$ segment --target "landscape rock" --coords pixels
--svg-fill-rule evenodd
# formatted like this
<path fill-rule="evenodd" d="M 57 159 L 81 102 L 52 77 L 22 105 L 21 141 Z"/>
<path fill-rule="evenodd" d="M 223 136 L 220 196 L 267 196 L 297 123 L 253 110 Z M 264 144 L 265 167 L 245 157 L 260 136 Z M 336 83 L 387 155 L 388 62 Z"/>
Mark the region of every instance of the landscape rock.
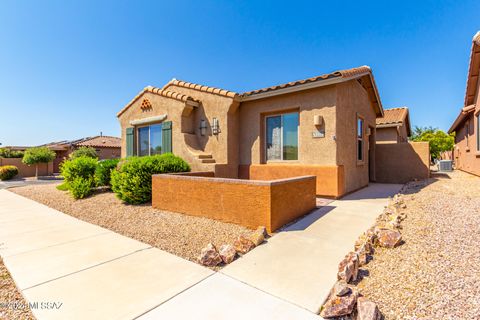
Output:
<path fill-rule="evenodd" d="M 212 267 L 216 266 L 222 262 L 222 259 L 219 254 L 215 246 L 211 243 L 209 243 L 206 247 L 202 249 L 199 257 L 198 258 L 198 262 L 203 265 L 208 267 Z"/>
<path fill-rule="evenodd" d="M 340 263 L 338 267 L 337 279 L 342 280 L 349 284 L 350 281 L 354 281 L 357 279 L 358 273 L 359 264 L 358 257 L 357 253 L 353 252 L 348 253 L 345 257 Z"/>
<path fill-rule="evenodd" d="M 249 239 L 245 238 L 244 236 L 240 236 L 234 243 L 234 247 L 237 253 L 244 254 L 248 253 L 250 251 L 254 248 L 255 248 L 255 244 Z"/>
<path fill-rule="evenodd" d="M 381 318 L 381 314 L 377 306 L 374 302 L 370 301 L 364 297 L 359 297 L 357 300 L 357 320 L 380 320 Z"/>
<path fill-rule="evenodd" d="M 266 228 L 264 227 L 259 227 L 256 231 L 251 234 L 248 239 L 250 240 L 257 246 L 264 242 L 265 238 L 267 235 Z"/>
<path fill-rule="evenodd" d="M 389 248 L 393 248 L 399 245 L 401 241 L 402 237 L 400 233 L 400 232 L 388 229 L 380 229 L 377 234 L 378 240 L 378 245 L 382 247 Z"/>
<path fill-rule="evenodd" d="M 359 267 L 366 265 L 368 261 L 368 257 L 370 253 L 367 251 L 366 246 L 370 244 L 365 243 L 362 247 L 358 248 L 356 252 L 358 256 L 358 261 Z"/>
<path fill-rule="evenodd" d="M 236 251 L 233 245 L 227 244 L 225 244 L 221 246 L 219 250 L 219 254 L 224 263 L 227 264 L 231 263 L 235 259 L 236 253 Z"/>
<path fill-rule="evenodd" d="M 350 293 L 343 296 L 331 295 L 330 296 L 327 301 L 322 308 L 321 313 L 320 311 L 320 316 L 324 318 L 330 318 L 346 316 L 351 315 L 354 310 L 357 300 L 358 296 L 358 292 L 352 287 Z"/>
<path fill-rule="evenodd" d="M 349 287 L 345 281 L 341 280 L 336 282 L 333 288 L 333 295 L 340 296 L 338 297 L 344 296 L 350 293 L 351 292 L 351 288 Z"/>

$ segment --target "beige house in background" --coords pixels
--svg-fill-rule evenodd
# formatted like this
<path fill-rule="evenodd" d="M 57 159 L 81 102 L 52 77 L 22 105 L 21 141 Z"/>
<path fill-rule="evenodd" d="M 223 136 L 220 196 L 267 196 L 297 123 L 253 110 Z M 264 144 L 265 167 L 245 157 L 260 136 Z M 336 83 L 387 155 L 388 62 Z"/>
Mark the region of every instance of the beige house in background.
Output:
<path fill-rule="evenodd" d="M 448 132 L 450 133 L 455 132 L 454 162 L 456 168 L 473 174 L 480 175 L 480 87 L 480 81 L 478 80 L 480 72 L 480 30 L 473 38 L 472 43 L 466 89 L 464 104 Z"/>
<path fill-rule="evenodd" d="M 398 143 L 407 142 L 408 138 L 411 134 L 411 128 L 409 114 L 409 109 L 406 107 L 399 108 L 384 109 L 384 116 L 376 119 L 376 143 Z"/>
<path fill-rule="evenodd" d="M 216 177 L 267 180 L 304 175 L 315 175 L 317 179 L 316 191 L 318 195 L 338 197 L 368 185 L 369 181 L 375 179 L 375 136 L 376 118 L 384 115 L 382 106 L 371 69 L 367 66 L 333 72 L 316 77 L 292 82 L 239 94 L 231 91 L 186 82 L 173 79 L 162 88 L 146 87 L 117 114 L 122 130 L 122 156 L 145 155 L 172 152 L 190 162 L 193 171 L 214 171 Z"/>

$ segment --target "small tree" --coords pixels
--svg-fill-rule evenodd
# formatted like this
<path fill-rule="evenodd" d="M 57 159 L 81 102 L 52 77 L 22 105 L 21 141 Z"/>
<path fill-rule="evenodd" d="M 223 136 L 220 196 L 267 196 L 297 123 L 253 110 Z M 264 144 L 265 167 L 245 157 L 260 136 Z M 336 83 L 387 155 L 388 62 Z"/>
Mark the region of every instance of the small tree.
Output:
<path fill-rule="evenodd" d="M 430 152 L 432 159 L 436 159 L 440 157 L 440 153 L 444 151 L 449 151 L 453 149 L 454 145 L 454 134 L 448 134 L 441 130 L 437 128 L 433 128 L 423 128 L 423 131 L 419 132 L 415 132 L 418 134 L 411 140 L 416 141 L 425 141 L 429 143 Z M 414 130 L 417 131 L 418 127 Z"/>
<path fill-rule="evenodd" d="M 35 165 L 36 167 L 36 171 L 35 176 L 38 177 L 38 164 L 41 163 L 47 163 L 52 161 L 54 160 L 56 156 L 55 152 L 46 147 L 33 147 L 35 148 L 30 148 L 25 151 L 22 161 L 24 164 L 31 165 Z"/>
<path fill-rule="evenodd" d="M 68 156 L 72 159 L 73 159 L 81 157 L 87 157 L 91 158 L 98 159 L 98 157 L 97 153 L 95 149 L 91 147 L 80 147 L 74 151 Z"/>

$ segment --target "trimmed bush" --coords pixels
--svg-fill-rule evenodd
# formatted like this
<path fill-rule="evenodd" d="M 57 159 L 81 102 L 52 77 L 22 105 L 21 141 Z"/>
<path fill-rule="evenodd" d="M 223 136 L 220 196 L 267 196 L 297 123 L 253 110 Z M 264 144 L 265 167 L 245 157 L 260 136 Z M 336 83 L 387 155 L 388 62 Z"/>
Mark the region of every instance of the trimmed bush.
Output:
<path fill-rule="evenodd" d="M 16 166 L 10 165 L 6 165 L 4 166 L 0 166 L 0 180 L 7 180 L 11 179 L 18 174 L 18 169 Z"/>
<path fill-rule="evenodd" d="M 77 178 L 82 178 L 87 180 L 91 180 L 93 181 L 96 168 L 97 164 L 97 160 L 93 158 L 87 157 L 79 157 L 73 159 L 64 161 L 61 165 L 60 168 L 61 175 L 64 177 L 65 182 L 69 183 L 73 182 Z"/>
<path fill-rule="evenodd" d="M 121 159 L 110 159 L 106 160 L 103 160 L 98 162 L 95 172 L 95 182 L 97 186 L 111 186 L 111 174 L 112 170 L 116 168 L 120 160 Z"/>
<path fill-rule="evenodd" d="M 65 182 L 61 184 L 57 186 L 56 185 L 56 189 L 62 191 L 68 191 L 69 189 L 69 184 L 66 182 Z"/>
<path fill-rule="evenodd" d="M 190 166 L 181 158 L 167 152 L 166 154 L 141 157 L 131 157 L 121 162 L 118 169 L 111 172 L 111 179 L 112 189 L 116 194 L 119 199 L 131 204 L 138 204 L 150 201 L 152 196 L 152 175 L 155 174 L 179 172 L 185 172 L 190 171 Z"/>
<path fill-rule="evenodd" d="M 36 167 L 36 172 L 35 176 L 38 177 L 38 164 L 42 163 L 46 163 L 50 162 L 54 160 L 56 156 L 56 153 L 48 148 L 49 147 L 33 147 L 35 148 L 30 148 L 25 151 L 24 154 L 22 161 L 24 164 L 31 165 L 35 165 Z"/>
<path fill-rule="evenodd" d="M 24 152 L 22 151 L 18 151 L 12 150 L 8 148 L 0 148 L 0 157 L 3 158 L 21 158 L 24 156 Z"/>
<path fill-rule="evenodd" d="M 72 195 L 75 199 L 82 199 L 90 195 L 93 191 L 94 182 L 92 178 L 88 178 L 78 177 L 68 184 L 69 185 L 69 189 Z"/>
<path fill-rule="evenodd" d="M 97 153 L 95 149 L 91 147 L 80 147 L 71 153 L 69 156 L 70 159 L 73 159 L 81 157 L 87 157 L 91 158 L 98 159 L 98 157 Z"/>

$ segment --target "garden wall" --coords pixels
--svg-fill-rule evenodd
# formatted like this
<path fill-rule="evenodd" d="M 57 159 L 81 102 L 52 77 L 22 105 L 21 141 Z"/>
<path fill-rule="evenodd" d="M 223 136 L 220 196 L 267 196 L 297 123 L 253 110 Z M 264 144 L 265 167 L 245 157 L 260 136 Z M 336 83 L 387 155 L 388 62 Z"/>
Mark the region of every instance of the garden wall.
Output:
<path fill-rule="evenodd" d="M 375 170 L 376 182 L 385 183 L 404 183 L 416 179 L 424 179 L 430 177 L 430 155 L 428 142 L 411 142 L 407 143 L 376 144 L 375 155 Z"/>
<path fill-rule="evenodd" d="M 282 179 L 301 176 L 310 175 L 316 176 L 316 194 L 319 196 L 324 196 L 338 198 L 345 194 L 345 181 L 344 166 L 338 166 L 313 165 L 293 164 L 273 164 L 263 164 L 241 165 L 239 167 L 239 178 L 243 179 L 262 180 L 267 180 Z"/>
<path fill-rule="evenodd" d="M 20 173 L 14 178 L 29 177 L 35 177 L 35 165 L 29 166 L 22 163 L 22 158 L 0 158 L 0 166 L 7 165 L 12 165 L 17 167 Z M 53 174 L 53 162 L 47 163 L 49 164 L 42 163 L 38 165 L 38 176 L 47 176 Z"/>
<path fill-rule="evenodd" d="M 264 225 L 270 233 L 287 223 L 306 214 L 316 207 L 316 197 L 315 193 L 316 181 L 316 176 L 306 176 L 267 181 L 214 178 L 212 172 L 206 173 L 166 174 L 152 175 L 152 204 L 154 208 L 209 218 L 242 225 L 253 229 Z"/>

